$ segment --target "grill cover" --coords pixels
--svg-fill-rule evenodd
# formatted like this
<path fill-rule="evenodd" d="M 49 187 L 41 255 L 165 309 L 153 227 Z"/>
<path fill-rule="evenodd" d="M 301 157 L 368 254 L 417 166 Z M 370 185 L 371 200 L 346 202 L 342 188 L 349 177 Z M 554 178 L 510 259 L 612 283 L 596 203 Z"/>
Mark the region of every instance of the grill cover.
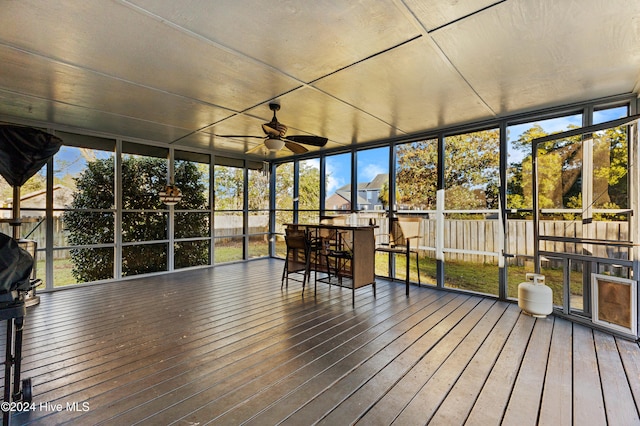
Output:
<path fill-rule="evenodd" d="M 10 185 L 20 187 L 30 178 L 41 169 L 44 164 L 57 152 L 62 144 L 62 140 L 55 136 L 34 128 L 11 125 L 0 125 L 0 173 Z"/>
<path fill-rule="evenodd" d="M 34 260 L 30 253 L 19 246 L 15 240 L 7 235 L 0 233 L 0 293 L 8 292 L 14 290 L 29 290 L 31 286 L 30 278 L 34 264 Z"/>

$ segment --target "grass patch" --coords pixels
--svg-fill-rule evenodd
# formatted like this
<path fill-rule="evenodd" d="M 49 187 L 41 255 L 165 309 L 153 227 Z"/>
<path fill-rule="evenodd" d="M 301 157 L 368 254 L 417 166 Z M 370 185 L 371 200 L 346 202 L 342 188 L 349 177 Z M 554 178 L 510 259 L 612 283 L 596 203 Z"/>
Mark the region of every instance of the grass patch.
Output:
<path fill-rule="evenodd" d="M 499 272 L 497 265 L 471 262 L 455 261 L 446 261 L 444 265 L 445 276 L 444 281 L 446 287 L 466 290 L 498 296 Z M 545 282 L 552 290 L 554 305 L 563 305 L 563 270 L 559 268 L 544 268 Z M 534 271 L 531 267 L 511 265 L 507 267 L 508 297 L 516 298 L 518 285 L 526 280 L 526 273 Z M 434 285 L 437 281 L 436 276 L 436 259 L 422 256 L 419 261 L 421 283 Z M 583 295 L 582 273 L 571 273 L 571 294 L 579 297 Z M 387 259 L 387 254 L 380 253 L 376 255 L 376 274 L 382 276 L 388 276 Z M 405 280 L 405 256 L 396 256 L 396 279 Z M 414 283 L 419 280 L 414 258 L 410 262 L 410 278 Z"/>
<path fill-rule="evenodd" d="M 498 296 L 498 269 L 497 265 L 455 261 L 445 261 L 445 286 Z M 71 285 L 78 283 L 72 274 L 73 265 L 71 259 L 54 259 L 54 279 L 56 287 Z M 559 268 L 545 268 L 546 283 L 553 291 L 554 305 L 563 305 L 563 270 Z M 215 263 L 223 263 L 242 260 L 242 244 L 234 242 L 215 246 Z M 520 266 L 509 266 L 507 270 L 508 276 L 508 297 L 517 297 L 517 288 L 520 282 L 526 281 L 526 272 L 533 272 L 530 267 Z M 419 262 L 421 283 L 434 285 L 436 281 L 436 261 L 432 258 L 421 256 Z M 384 253 L 376 253 L 375 273 L 380 276 L 388 276 L 388 255 Z M 255 242 L 250 245 L 250 257 L 268 256 L 269 243 Z M 581 273 L 571 273 L 571 294 L 580 297 L 583 292 L 582 277 Z M 396 256 L 396 274 L 395 279 L 405 280 L 405 256 Z M 412 256 L 410 264 L 410 281 L 418 282 L 418 275 L 415 260 Z M 44 260 L 39 260 L 37 264 L 38 277 L 46 284 L 45 265 Z M 283 257 L 285 248 L 283 242 L 280 247 Z"/>

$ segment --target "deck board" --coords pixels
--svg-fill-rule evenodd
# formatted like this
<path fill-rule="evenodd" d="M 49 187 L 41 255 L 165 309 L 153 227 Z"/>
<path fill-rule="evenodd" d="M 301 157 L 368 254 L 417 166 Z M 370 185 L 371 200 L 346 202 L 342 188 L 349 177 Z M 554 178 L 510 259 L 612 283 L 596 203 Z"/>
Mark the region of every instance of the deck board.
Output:
<path fill-rule="evenodd" d="M 597 352 L 607 419 L 609 424 L 632 425 L 640 425 L 640 419 L 637 410 L 630 409 L 634 404 L 633 396 L 624 371 L 620 357 L 617 351 L 614 338 L 610 335 L 595 330 L 594 337 Z"/>
<path fill-rule="evenodd" d="M 436 325 L 451 312 L 461 305 L 467 298 L 448 294 L 443 296 L 419 311 L 408 320 L 399 323 L 389 332 L 390 343 L 367 360 L 317 397 L 286 419 L 286 424 L 298 424 L 306 419 L 315 419 L 330 423 L 333 418 L 342 417 L 344 412 L 357 419 L 359 412 L 352 407 L 358 407 L 362 413 L 369 404 L 373 404 L 379 394 L 383 394 L 396 380 L 403 368 L 408 368 L 402 361 L 403 351 L 410 347 L 412 343 L 422 338 Z M 397 368 L 388 367 L 392 362 L 396 362 Z M 326 414 L 330 414 L 327 419 L 323 419 Z M 430 345 L 423 339 L 425 346 Z M 348 400 L 347 405 L 342 403 Z"/>
<path fill-rule="evenodd" d="M 376 309 L 370 309 L 365 313 L 365 308 L 362 304 L 358 306 L 359 314 L 333 326 L 330 321 L 326 330 L 314 330 L 314 335 L 302 343 L 293 354 L 290 349 L 282 352 L 280 360 L 276 363 L 270 363 L 261 375 L 251 380 L 252 374 L 246 380 L 234 381 L 230 393 L 221 398 L 216 399 L 217 389 L 200 395 L 192 403 L 196 410 L 185 410 L 184 415 L 193 413 L 193 416 L 223 424 L 238 424 L 249 419 L 257 412 L 261 411 L 282 398 L 288 401 L 287 397 L 292 391 L 306 400 L 305 395 L 313 395 L 313 389 L 302 393 L 299 388 L 319 374 L 325 380 L 331 381 L 331 375 L 326 371 L 337 362 L 342 361 L 351 365 L 359 361 L 357 357 L 345 358 L 350 354 L 379 334 L 381 330 L 370 327 L 374 321 L 381 321 L 375 325 L 383 324 L 396 311 L 391 300 L 386 311 L 383 305 L 376 304 Z"/>
<path fill-rule="evenodd" d="M 480 303 L 474 298 L 468 298 L 416 341 L 406 348 L 399 347 L 400 355 L 385 367 L 375 378 L 374 385 L 382 381 L 384 385 L 379 391 L 383 392 L 373 406 L 362 419 L 362 424 L 390 424 L 404 408 L 426 380 L 446 357 L 455 342 L 459 342 L 469 330 L 473 321 L 490 307 L 490 303 Z M 356 414 L 354 408 L 362 405 L 356 400 L 348 400 L 342 403 L 343 409 L 324 419 L 323 424 L 335 424 L 340 420 Z"/>
<path fill-rule="evenodd" d="M 371 287 L 357 289 L 354 308 L 351 290 L 319 284 L 314 298 L 312 285 L 302 298 L 299 284 L 280 289 L 281 259 L 260 260 L 126 280 L 41 294 L 40 304 L 27 310 L 22 375 L 32 379 L 35 410 L 14 414 L 12 424 L 240 424 L 392 424 L 437 424 L 456 425 L 525 424 L 517 413 L 542 424 L 637 424 L 640 389 L 640 348 L 637 344 L 554 317 L 542 320 L 522 314 L 515 304 L 479 296 L 412 286 L 410 297 L 405 296 L 404 283 L 379 280 L 375 299 Z M 67 410 L 65 405 L 74 403 L 88 411 Z M 52 410 L 53 404 L 62 404 L 63 410 Z"/>
<path fill-rule="evenodd" d="M 573 355 L 571 345 L 567 344 L 571 339 L 572 328 L 570 323 L 563 321 L 555 321 L 552 335 L 542 400 L 539 419 L 539 424 L 548 424 L 552 423 L 559 426 L 572 424 L 572 406 L 566 402 L 571 401 L 572 383 L 572 361 Z"/>
<path fill-rule="evenodd" d="M 469 415 L 467 422 L 473 425 L 496 425 L 500 424 L 509 401 L 510 395 L 529 341 L 535 322 L 532 317 L 521 314 L 489 376 L 481 390 Z"/>
<path fill-rule="evenodd" d="M 464 370 L 430 421 L 435 424 L 464 424 L 471 410 L 497 359 L 515 325 L 520 313 L 517 305 L 511 304 L 487 337 Z"/>
<path fill-rule="evenodd" d="M 300 386 L 292 389 L 288 393 L 262 412 L 253 412 L 249 423 L 268 424 L 283 421 L 287 423 L 298 424 L 302 421 L 313 419 L 319 419 L 325 413 L 330 411 L 366 380 L 379 371 L 380 365 L 386 363 L 391 355 L 388 349 L 392 344 L 406 334 L 407 329 L 415 330 L 424 315 L 422 311 L 428 306 L 445 303 L 452 298 L 445 295 L 433 295 L 413 305 L 402 314 L 387 319 L 378 325 L 379 330 L 372 330 L 375 334 L 371 335 L 368 340 L 335 362 L 320 374 L 313 377 Z"/>
<path fill-rule="evenodd" d="M 606 424 L 606 417 L 596 353 L 592 330 L 580 325 L 574 325 L 573 340 L 573 352 L 574 356 L 573 363 L 574 368 L 573 372 L 574 376 L 573 385 L 573 412 L 574 424 Z"/>
<path fill-rule="evenodd" d="M 634 397 L 634 399 L 637 411 L 640 412 L 640 353 L 638 350 L 638 343 L 620 339 L 616 340 L 623 365 L 627 376 L 629 380 L 629 384 Z"/>
<path fill-rule="evenodd" d="M 553 317 L 535 320 L 536 322 L 528 346 L 517 376 L 503 420 L 504 425 L 531 425 L 535 426 L 538 422 L 538 415 L 540 400 L 531 397 L 531 395 L 541 395 L 544 383 L 552 331 L 554 321 Z"/>
<path fill-rule="evenodd" d="M 419 425 L 424 424 L 425 420 L 429 421 L 449 392 L 472 358 L 504 312 L 508 304 L 503 303 L 495 303 L 484 313 L 481 318 L 461 341 L 434 373 L 424 384 L 395 420 L 393 424 L 404 425 Z"/>

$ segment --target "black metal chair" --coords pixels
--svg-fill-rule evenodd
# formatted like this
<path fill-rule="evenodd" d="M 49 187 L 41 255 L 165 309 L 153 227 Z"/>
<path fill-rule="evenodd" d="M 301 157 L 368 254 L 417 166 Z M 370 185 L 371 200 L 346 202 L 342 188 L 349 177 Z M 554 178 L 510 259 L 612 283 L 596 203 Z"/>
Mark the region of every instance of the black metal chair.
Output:
<path fill-rule="evenodd" d="M 388 241 L 378 243 L 376 246 L 376 251 L 405 256 L 406 276 L 405 275 L 406 293 L 409 296 L 410 268 L 410 262 L 411 254 L 415 252 L 416 266 L 418 277 L 418 285 L 421 285 L 419 259 L 418 241 L 421 236 L 420 230 L 422 219 L 418 217 L 403 217 L 399 218 L 390 218 L 389 225 Z M 413 246 L 411 240 L 416 240 Z"/>

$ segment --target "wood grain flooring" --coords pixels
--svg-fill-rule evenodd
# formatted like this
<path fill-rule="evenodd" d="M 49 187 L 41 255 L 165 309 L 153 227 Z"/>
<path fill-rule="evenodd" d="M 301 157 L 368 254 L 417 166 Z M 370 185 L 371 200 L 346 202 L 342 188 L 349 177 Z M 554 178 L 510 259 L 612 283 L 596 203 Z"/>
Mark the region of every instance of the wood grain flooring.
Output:
<path fill-rule="evenodd" d="M 406 297 L 404 283 L 378 280 L 376 299 L 370 286 L 357 290 L 354 308 L 351 290 L 318 284 L 316 297 L 308 289 L 302 299 L 299 283 L 281 291 L 280 280 L 283 262 L 273 258 L 40 294 L 40 304 L 27 310 L 22 374 L 33 381 L 33 408 L 13 415 L 11 424 L 200 425 L 272 424 L 383 425 L 537 425 L 639 425 L 640 381 L 640 350 L 638 344 L 558 318 L 536 319 L 521 313 L 516 304 L 481 297 L 412 286 L 410 296 Z"/>

